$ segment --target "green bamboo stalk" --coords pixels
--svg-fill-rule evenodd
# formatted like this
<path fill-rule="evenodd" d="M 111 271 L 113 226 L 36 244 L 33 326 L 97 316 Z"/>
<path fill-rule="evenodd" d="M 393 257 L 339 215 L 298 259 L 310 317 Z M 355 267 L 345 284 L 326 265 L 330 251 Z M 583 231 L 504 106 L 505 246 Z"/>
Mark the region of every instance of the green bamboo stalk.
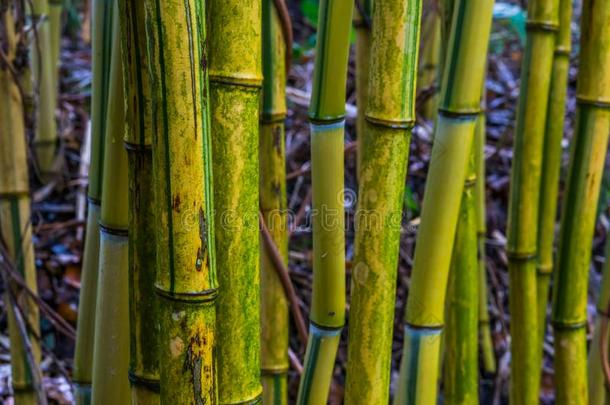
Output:
<path fill-rule="evenodd" d="M 373 0 L 360 0 L 359 7 L 354 7 L 353 12 L 353 24 L 356 36 L 355 53 L 356 89 L 356 104 L 358 109 L 358 113 L 356 119 L 356 136 L 359 144 L 365 130 L 365 118 L 369 87 L 369 69 L 371 49 L 371 20 L 373 5 Z M 357 171 L 360 171 L 362 155 L 360 146 L 357 150 Z"/>
<path fill-rule="evenodd" d="M 63 1 L 65 0 L 48 0 L 49 8 L 49 23 L 51 54 L 51 61 L 53 76 L 53 88 L 55 91 L 55 96 L 57 96 L 59 85 L 59 62 L 61 46 L 62 23 Z"/>
<path fill-rule="evenodd" d="M 539 393 L 541 351 L 537 343 L 539 339 L 537 309 L 537 234 L 539 214 L 539 203 L 544 136 L 556 33 L 558 28 L 558 0 L 533 0 L 528 5 L 527 39 L 521 73 L 521 89 L 517 112 L 511 180 L 507 233 L 507 250 L 510 280 L 509 298 L 511 315 L 511 368 L 510 397 L 513 405 L 538 403 Z"/>
<path fill-rule="evenodd" d="M 595 322 L 593 338 L 591 342 L 590 350 L 588 358 L 588 373 L 587 377 L 589 396 L 589 405 L 606 405 L 609 390 L 603 370 L 602 360 L 603 360 L 601 347 L 603 332 L 608 332 L 608 323 L 610 304 L 610 238 L 607 238 L 605 250 L 605 262 L 603 270 L 603 276 L 597 303 L 597 317 Z M 606 331 L 602 331 L 605 323 Z"/>
<path fill-rule="evenodd" d="M 103 191 L 100 221 L 99 277 L 97 294 L 93 362 L 91 403 L 96 405 L 129 403 L 130 397 L 128 374 L 129 358 L 129 341 L 128 256 L 129 250 L 128 227 L 128 189 L 127 156 L 123 143 L 125 129 L 124 88 L 120 44 L 120 30 L 118 24 L 118 13 L 115 13 L 113 24 L 114 30 L 112 44 L 110 82 L 105 140 L 106 159 L 104 161 Z"/>
<path fill-rule="evenodd" d="M 559 27 L 555 44 L 545 131 L 540 191 L 538 229 L 537 308 L 541 351 L 546 329 L 546 319 L 549 297 L 549 286 L 553 268 L 555 231 L 557 215 L 557 206 L 562 155 L 562 143 L 564 128 L 564 120 L 560 118 L 565 116 L 568 73 L 570 64 L 572 0 L 560 0 L 559 7 Z"/>
<path fill-rule="evenodd" d="M 260 379 L 260 301 L 258 217 L 259 207 L 259 150 L 259 105 L 262 80 L 261 52 L 262 36 L 261 18 L 262 0 L 210 0 L 208 15 L 210 34 L 210 82 L 213 158 L 213 167 L 217 177 L 214 199 L 216 220 L 220 225 L 216 230 L 217 255 L 219 284 L 224 288 L 218 299 L 217 317 L 223 321 L 218 323 L 218 368 L 219 404 L 256 403 L 262 394 Z"/>
<path fill-rule="evenodd" d="M 422 218 L 417 240 L 411 286 L 407 304 L 404 348 L 395 400 L 395 404 L 436 404 L 440 336 L 443 328 L 445 299 L 451 256 L 470 151 L 480 106 L 480 98 L 485 71 L 488 40 L 491 27 L 493 0 L 482 0 L 476 1 L 456 0 L 447 50 L 435 138 L 423 204 Z"/>
<path fill-rule="evenodd" d="M 418 74 L 418 89 L 424 89 L 439 87 L 441 66 L 440 65 L 441 49 L 441 16 L 435 2 L 429 1 L 430 6 L 424 13 L 422 18 L 421 53 Z M 434 120 L 437 112 L 439 95 L 437 90 L 424 103 L 421 107 L 421 112 L 423 117 L 430 120 Z"/>
<path fill-rule="evenodd" d="M 129 187 L 129 292 L 130 356 L 129 377 L 131 384 L 132 404 L 160 404 L 159 389 L 159 321 L 158 298 L 154 291 L 156 258 L 155 239 L 150 236 L 155 234 L 154 212 L 152 149 L 152 106 L 151 87 L 146 50 L 147 45 L 144 3 L 126 0 L 118 0 L 121 31 L 121 46 L 125 85 L 126 115 L 125 145 L 127 150 Z"/>
<path fill-rule="evenodd" d="M 312 306 L 310 314 L 310 332 L 305 357 L 304 368 L 299 387 L 297 404 L 302 405 L 326 404 L 340 336 L 345 320 L 345 245 L 344 222 L 344 152 L 345 96 L 349 43 L 350 21 L 353 11 L 352 1 L 321 0 L 319 9 L 317 45 L 313 79 L 313 91 L 309 110 L 311 137 L 312 184 L 313 272 Z"/>
<path fill-rule="evenodd" d="M 114 9 L 113 0 L 94 0 L 93 2 L 92 85 L 91 118 L 91 155 L 89 171 L 88 204 L 87 223 L 84 248 L 77 333 L 74 361 L 73 378 L 77 405 L 85 405 L 90 404 L 95 326 L 100 239 L 99 224 L 101 206 L 106 116 L 109 85 L 110 57 L 112 42 L 112 24 Z"/>
<path fill-rule="evenodd" d="M 0 66 L 0 235 L 6 244 L 19 273 L 23 278 L 31 291 L 37 291 L 37 285 L 30 215 L 30 204 L 25 125 L 23 105 L 20 91 L 12 71 L 18 71 L 15 62 L 18 55 L 18 37 L 15 31 L 14 7 L 7 1 L 0 3 L 0 42 L 5 56 Z M 9 338 L 11 350 L 11 369 L 15 404 L 33 405 L 39 403 L 34 381 L 34 374 L 39 370 L 32 370 L 20 331 L 15 318 L 13 299 L 5 292 L 4 297 L 8 318 Z M 25 319 L 31 328 L 29 336 L 33 356 L 36 366 L 40 360 L 39 325 L 39 312 L 37 306 L 24 291 L 14 289 L 15 299 L 22 311 Z"/>
<path fill-rule="evenodd" d="M 56 67 L 53 58 L 51 31 L 49 19 L 49 7 L 48 0 L 33 0 L 29 3 L 32 22 L 35 26 L 36 30 L 32 38 L 32 43 L 30 48 L 32 77 L 34 82 L 33 90 L 37 91 L 36 98 L 36 113 L 34 143 L 35 153 L 40 171 L 43 176 L 50 174 L 53 170 L 57 138 L 57 126 L 55 116 L 55 110 L 57 105 L 56 72 Z"/>
<path fill-rule="evenodd" d="M 461 203 L 448 286 L 446 310 L 447 324 L 444 341 L 445 343 L 444 388 L 446 404 L 478 404 L 478 376 L 479 372 L 478 355 L 478 341 L 477 337 L 479 314 L 479 269 L 477 257 L 477 227 L 476 194 L 477 173 L 475 159 L 477 153 L 473 146 L 469 160 Z"/>
<path fill-rule="evenodd" d="M 491 337 L 488 303 L 487 275 L 486 262 L 486 251 L 485 247 L 487 230 L 486 223 L 486 186 L 485 163 L 486 123 L 486 118 L 485 87 L 483 91 L 481 106 L 481 111 L 477 120 L 475 132 L 474 149 L 477 180 L 475 190 L 477 225 L 477 235 L 479 279 L 479 288 L 478 292 L 479 298 L 479 340 L 481 348 L 481 354 L 483 369 L 486 373 L 495 373 L 497 367 L 493 343 Z"/>
<path fill-rule="evenodd" d="M 359 200 L 357 209 L 355 250 L 352 277 L 346 390 L 345 402 L 349 404 L 377 404 L 388 403 L 389 395 L 396 281 L 402 212 L 411 131 L 415 122 L 416 84 L 421 12 L 421 0 L 395 0 L 391 1 L 376 1 L 373 6 L 372 22 L 371 59 L 369 74 L 369 96 L 366 108 L 364 132 L 360 134 L 361 155 Z"/>
<path fill-rule="evenodd" d="M 259 191 L 260 208 L 266 224 L 284 262 L 287 263 L 288 251 L 287 207 L 285 161 L 285 144 L 284 121 L 287 113 L 285 88 L 286 76 L 286 48 L 278 13 L 272 0 L 262 0 L 262 29 L 263 83 L 259 153 L 259 164 L 260 168 Z M 260 253 L 261 267 L 261 380 L 263 387 L 263 403 L 274 405 L 287 404 L 288 396 L 287 387 L 289 328 L 289 305 L 280 279 L 271 259 L 261 243 Z"/>
<path fill-rule="evenodd" d="M 155 289 L 161 298 L 159 304 L 160 322 L 159 354 L 161 403 L 193 404 L 218 404 L 216 356 L 218 352 L 217 327 L 225 321 L 216 324 L 217 283 L 213 207 L 211 142 L 210 135 L 207 53 L 206 2 L 196 0 L 145 0 L 148 41 L 149 64 L 152 75 L 153 124 L 152 151 L 154 173 L 153 186 L 155 202 L 157 261 Z"/>
<path fill-rule="evenodd" d="M 581 23 L 580 61 L 577 90 L 577 114 L 574 138 L 571 153 L 569 171 L 561 222 L 561 228 L 554 289 L 552 318 L 555 340 L 555 362 L 557 397 L 557 404 L 588 403 L 586 360 L 587 291 L 592 242 L 596 219 L 597 206 L 610 128 L 610 2 L 601 2 L 586 0 L 583 4 Z"/>

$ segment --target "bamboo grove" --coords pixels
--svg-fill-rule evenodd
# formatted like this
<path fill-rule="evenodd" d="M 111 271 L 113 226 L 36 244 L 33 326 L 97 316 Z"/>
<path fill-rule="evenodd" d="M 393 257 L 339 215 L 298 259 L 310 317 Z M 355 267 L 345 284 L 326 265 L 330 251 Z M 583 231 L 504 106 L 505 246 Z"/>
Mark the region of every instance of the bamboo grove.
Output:
<path fill-rule="evenodd" d="M 307 135 L 311 183 L 307 213 L 310 225 L 311 308 L 299 299 L 291 259 L 295 216 L 290 208 L 289 157 L 295 101 L 289 98 L 296 52 L 292 16 L 299 5 L 287 0 L 90 0 L 91 30 L 90 152 L 79 305 L 71 376 L 76 404 L 327 404 L 463 405 L 485 403 L 480 375 L 495 375 L 508 365 L 496 358 L 497 334 L 490 311 L 490 289 L 498 275 L 488 267 L 488 107 L 489 50 L 494 28 L 494 0 L 318 0 L 310 87 Z M 588 305 L 591 263 L 600 212 L 608 211 L 601 197 L 610 129 L 610 1 L 528 0 L 516 112 L 510 134 L 510 187 L 506 197 L 506 239 L 500 249 L 508 282 L 510 404 L 525 405 L 540 403 L 544 354 L 552 344 L 555 403 L 601 405 L 610 402 L 610 241 L 607 237 L 601 285 L 595 289 L 597 313 L 591 327 Z M 58 0 L 0 0 L 0 275 L 10 350 L 12 392 L 15 404 L 47 404 L 41 363 L 46 349 L 40 325 L 49 312 L 41 311 L 35 250 L 37 217 L 32 214 L 32 188 L 54 186 L 65 167 L 59 111 L 65 2 Z M 405 300 L 397 301 L 406 221 L 410 163 L 423 160 L 411 140 L 429 127 L 425 180 L 417 226 Z M 357 200 L 353 217 L 347 212 L 347 142 L 355 136 Z M 351 119 L 345 106 L 354 81 L 357 115 Z M 575 92 L 574 128 L 566 128 L 569 101 Z M 547 325 L 552 325 L 552 341 L 547 340 Z"/>

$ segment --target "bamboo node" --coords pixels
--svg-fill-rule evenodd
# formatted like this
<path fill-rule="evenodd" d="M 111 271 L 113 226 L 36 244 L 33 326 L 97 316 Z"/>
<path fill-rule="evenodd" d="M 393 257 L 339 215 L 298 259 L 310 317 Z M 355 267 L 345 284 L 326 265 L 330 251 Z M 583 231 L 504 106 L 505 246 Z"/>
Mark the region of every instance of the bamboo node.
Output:
<path fill-rule="evenodd" d="M 368 114 L 365 115 L 365 120 L 371 124 L 377 126 L 387 128 L 398 129 L 402 129 L 409 130 L 413 128 L 415 124 L 415 119 L 399 120 L 388 119 L 382 118 L 374 117 Z"/>
<path fill-rule="evenodd" d="M 176 302 L 180 302 L 192 304 L 200 304 L 204 305 L 209 304 L 214 302 L 218 295 L 218 288 L 214 288 L 206 290 L 199 292 L 185 292 L 179 293 L 168 291 L 163 289 L 158 286 L 155 286 L 155 292 L 160 296 L 170 301 Z"/>
<path fill-rule="evenodd" d="M 144 387 L 156 393 L 160 392 L 160 384 L 159 379 L 152 379 L 140 376 L 137 375 L 133 370 L 129 370 L 128 374 L 129 382 L 133 385 Z"/>

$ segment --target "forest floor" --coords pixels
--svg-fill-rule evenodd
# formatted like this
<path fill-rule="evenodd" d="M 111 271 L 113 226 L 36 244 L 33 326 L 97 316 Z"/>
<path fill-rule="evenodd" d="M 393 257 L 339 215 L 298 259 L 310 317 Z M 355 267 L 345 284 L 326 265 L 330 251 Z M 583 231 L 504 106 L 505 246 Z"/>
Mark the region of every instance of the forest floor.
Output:
<path fill-rule="evenodd" d="M 91 53 L 88 45 L 76 29 L 67 29 L 62 41 L 60 94 L 57 113 L 61 146 L 59 155 L 60 175 L 45 184 L 38 178 L 35 167 L 31 167 L 34 239 L 40 296 L 52 310 L 76 327 L 84 233 L 88 159 L 85 149 L 91 85 Z M 519 74 L 524 38 L 524 11 L 516 4 L 500 3 L 506 9 L 497 9 L 492 35 L 486 85 L 487 107 L 486 150 L 487 240 L 486 246 L 492 338 L 498 362 L 497 375 L 481 375 L 481 404 L 507 404 L 510 363 L 510 316 L 508 312 L 508 276 L 505 250 L 507 206 L 515 113 L 520 83 Z M 316 0 L 290 2 L 295 39 L 287 92 L 289 109 L 286 124 L 288 207 L 299 218 L 291 235 L 289 261 L 290 275 L 300 300 L 302 313 L 307 317 L 311 296 L 311 233 L 307 219 L 311 201 L 310 157 L 307 112 L 314 58 Z M 425 120 L 420 114 L 412 136 L 404 207 L 406 214 L 404 218 L 397 283 L 392 371 L 393 384 L 397 377 L 403 337 L 403 320 L 421 204 L 432 143 L 433 122 Z M 51 403 L 73 404 L 70 380 L 74 343 L 73 331 L 58 330 L 48 316 L 42 316 L 42 330 L 44 387 Z M 346 202 L 347 227 L 348 293 L 349 289 L 349 261 L 353 255 L 353 218 L 357 200 L 355 129 L 355 69 L 352 51 L 348 73 L 345 187 L 353 192 L 351 201 Z M 600 214 L 593 245 L 594 259 L 591 266 L 589 315 L 592 321 L 603 262 L 603 247 L 610 220 L 608 206 L 610 199 L 610 178 L 605 174 L 599 208 Z M 0 400 L 11 404 L 9 347 L 4 304 L 0 301 Z M 561 191 L 568 158 L 568 145 L 572 135 L 575 107 L 576 52 L 573 53 L 569 84 Z M 544 403 L 553 403 L 553 336 L 547 326 L 541 396 Z M 343 386 L 345 375 L 347 331 L 342 336 L 335 371 L 336 386 Z M 293 331 L 290 344 L 297 357 L 302 358 L 304 349 Z M 289 387 L 293 400 L 298 386 L 298 372 L 291 368 Z M 333 403 L 340 403 L 341 393 L 339 389 L 334 392 Z M 574 28 L 574 51 L 578 49 L 578 29 Z M 420 94 L 431 94 L 430 89 L 421 89 Z"/>

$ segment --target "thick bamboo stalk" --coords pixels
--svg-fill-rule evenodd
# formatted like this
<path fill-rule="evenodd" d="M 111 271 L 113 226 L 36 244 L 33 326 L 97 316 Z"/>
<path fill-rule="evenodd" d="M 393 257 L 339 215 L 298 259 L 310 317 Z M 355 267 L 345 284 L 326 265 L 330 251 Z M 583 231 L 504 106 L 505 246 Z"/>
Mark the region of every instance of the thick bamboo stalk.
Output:
<path fill-rule="evenodd" d="M 219 225 L 216 230 L 218 276 L 223 292 L 219 295 L 217 317 L 223 321 L 218 323 L 218 367 L 219 403 L 225 404 L 257 402 L 262 393 L 260 378 L 260 301 L 258 217 L 259 203 L 259 150 L 259 104 L 262 81 L 261 51 L 262 37 L 261 18 L 262 0 L 210 0 L 208 15 L 210 34 L 209 56 L 213 158 L 216 177 L 214 199 L 216 220 Z"/>
<path fill-rule="evenodd" d="M 259 150 L 260 183 L 259 190 L 260 209 L 270 234 L 281 255 L 282 261 L 287 264 L 288 248 L 287 207 L 285 169 L 285 145 L 284 122 L 286 115 L 286 96 L 285 92 L 286 72 L 286 48 L 277 10 L 272 0 L 263 0 L 262 15 L 262 27 L 263 85 Z M 273 405 L 287 404 L 287 374 L 289 366 L 288 354 L 289 332 L 289 305 L 283 287 L 272 260 L 261 242 L 261 367 L 263 391 L 263 403 Z"/>
<path fill-rule="evenodd" d="M 14 8 L 8 3 L 0 3 L 0 41 L 5 57 L 0 65 L 0 235 L 5 242 L 19 273 L 31 291 L 37 291 L 37 286 L 31 223 L 25 125 L 22 99 L 15 77 L 11 71 L 17 69 L 14 63 L 18 53 L 18 39 L 15 30 Z M 11 354 L 11 369 L 15 403 L 27 405 L 39 403 L 33 374 L 40 371 L 31 369 L 22 336 L 15 319 L 13 300 L 6 292 L 4 296 L 8 318 L 8 324 Z M 29 335 L 33 360 L 37 365 L 40 360 L 39 321 L 39 312 L 36 303 L 31 300 L 26 293 L 15 288 L 13 292 L 15 301 L 21 309 L 25 319 L 32 328 Z"/>
<path fill-rule="evenodd" d="M 440 79 L 440 73 L 441 69 L 440 65 L 441 51 L 441 23 L 442 21 L 439 8 L 434 1 L 429 1 L 430 6 L 425 10 L 422 18 L 421 51 L 417 81 L 418 89 L 436 89 L 425 102 L 421 108 L 421 112 L 423 117 L 430 120 L 434 120 L 437 112 L 439 95 L 438 90 Z"/>
<path fill-rule="evenodd" d="M 99 223 L 102 192 L 105 129 L 109 82 L 110 54 L 112 43 L 112 16 L 114 12 L 114 3 L 109 0 L 93 0 L 93 8 L 92 81 L 91 122 L 91 154 L 89 172 L 88 203 L 87 223 L 83 259 L 76 345 L 74 358 L 73 381 L 75 385 L 75 398 L 78 405 L 90 404 L 93 355 L 93 345 L 95 330 L 96 304 L 100 240 Z"/>
<path fill-rule="evenodd" d="M 476 150 L 474 148 L 478 142 L 474 142 L 470 157 L 460 206 L 460 210 L 451 266 L 447 296 L 447 324 L 444 341 L 445 345 L 444 384 L 445 404 L 478 404 L 478 376 L 479 372 L 478 355 L 478 341 L 477 337 L 479 313 L 479 270 L 477 258 L 477 232 L 476 189 L 477 175 L 475 163 Z"/>
<path fill-rule="evenodd" d="M 371 31 L 373 0 L 363 0 L 358 3 L 360 7 L 354 7 L 353 24 L 356 34 L 355 57 L 356 79 L 356 104 L 358 109 L 358 113 L 356 119 L 356 134 L 357 140 L 360 144 L 360 139 L 365 130 L 365 118 L 369 87 L 368 83 L 369 77 L 369 70 L 371 50 Z M 362 157 L 361 148 L 357 148 L 357 168 L 358 174 L 360 169 Z"/>
<path fill-rule="evenodd" d="M 451 256 L 470 151 L 480 106 L 480 97 L 485 70 L 488 40 L 491 27 L 493 0 L 468 1 L 458 0 L 455 4 L 447 51 L 435 138 L 424 198 L 421 224 L 418 232 L 411 286 L 407 304 L 404 348 L 395 400 L 395 404 L 436 404 L 440 336 L 443 328 L 445 299 Z"/>
<path fill-rule="evenodd" d="M 553 300 L 553 311 L 552 318 L 555 340 L 555 361 L 557 400 L 559 404 L 588 403 L 586 360 L 587 292 L 592 240 L 594 233 L 598 200 L 610 130 L 610 2 L 583 1 L 581 25 L 580 61 L 577 90 L 577 114 L 574 138 L 571 153 L 565 201 L 562 212 L 561 227 Z"/>
<path fill-rule="evenodd" d="M 152 153 L 152 106 L 151 87 L 146 49 L 145 10 L 143 2 L 118 0 L 120 18 L 122 58 L 125 84 L 126 118 L 125 145 L 127 150 L 129 186 L 129 244 L 130 358 L 129 377 L 131 384 L 132 404 L 156 404 L 160 403 L 159 392 L 159 321 L 158 298 L 154 291 L 156 258 L 155 239 L 150 236 L 155 234 Z"/>
<path fill-rule="evenodd" d="M 118 24 L 118 13 L 115 13 L 113 24 L 114 29 L 112 47 L 110 82 L 105 143 L 106 156 L 104 163 L 103 195 L 100 222 L 99 278 L 97 294 L 93 361 L 91 401 L 94 405 L 128 403 L 130 399 L 128 374 L 129 360 L 129 333 L 128 264 L 128 188 L 127 155 L 123 145 L 125 126 L 124 90 L 120 43 L 120 30 Z"/>
<path fill-rule="evenodd" d="M 345 245 L 344 222 L 344 152 L 345 94 L 349 45 L 350 19 L 353 12 L 352 1 L 340 1 L 324 0 L 319 3 L 318 32 L 313 81 L 313 91 L 309 110 L 311 138 L 312 181 L 313 185 L 312 204 L 313 248 L 313 279 L 312 306 L 310 314 L 310 332 L 305 356 L 304 369 L 300 382 L 297 403 L 301 405 L 326 403 L 331 382 L 336 353 L 345 319 Z"/>
<path fill-rule="evenodd" d="M 608 400 L 609 390 L 603 370 L 603 356 L 601 348 L 603 334 L 608 332 L 608 323 L 610 304 L 610 238 L 607 238 L 605 250 L 605 262 L 603 272 L 603 276 L 597 303 L 597 316 L 595 323 L 593 338 L 591 342 L 590 350 L 588 358 L 588 372 L 587 376 L 589 396 L 589 405 L 605 405 Z M 606 330 L 602 330 L 605 326 Z"/>
<path fill-rule="evenodd" d="M 486 373 L 495 373 L 497 368 L 493 342 L 491 336 L 488 303 L 487 271 L 486 266 L 486 236 L 487 232 L 486 219 L 486 186 L 485 155 L 486 133 L 486 118 L 485 85 L 483 91 L 481 105 L 482 108 L 477 121 L 475 132 L 474 149 L 477 180 L 475 190 L 477 225 L 477 235 L 479 278 L 479 339 L 481 350 L 481 354 L 483 369 Z"/>
<path fill-rule="evenodd" d="M 549 297 L 549 286 L 554 263 L 554 246 L 560 173 L 562 157 L 562 145 L 564 126 L 564 120 L 560 118 L 565 116 L 568 73 L 570 63 L 572 0 L 560 0 L 559 7 L 559 28 L 555 44 L 545 130 L 539 205 L 540 215 L 538 221 L 537 308 L 541 351 L 546 329 L 546 319 Z"/>
<path fill-rule="evenodd" d="M 379 0 L 373 4 L 371 54 L 369 76 L 369 96 L 366 110 L 364 132 L 360 134 L 361 160 L 359 181 L 360 187 L 357 213 L 354 264 L 352 274 L 346 393 L 346 404 L 387 403 L 389 398 L 394 308 L 402 211 L 411 131 L 415 121 L 416 86 L 421 10 L 421 0 Z"/>
<path fill-rule="evenodd" d="M 28 4 L 31 8 L 31 19 L 35 27 L 35 32 L 31 39 L 32 43 L 30 48 L 32 77 L 34 82 L 33 89 L 35 93 L 36 106 L 34 146 L 39 169 L 43 176 L 49 174 L 53 171 L 57 139 L 57 126 L 55 116 L 55 111 L 57 103 L 56 72 L 56 65 L 53 59 L 51 29 L 49 19 L 49 5 L 48 0 L 33 0 Z"/>
<path fill-rule="evenodd" d="M 528 4 L 527 38 L 521 74 L 521 88 L 517 114 L 514 144 L 514 156 L 511 171 L 511 182 L 507 231 L 507 254 L 509 258 L 510 287 L 509 294 L 511 317 L 511 404 L 536 404 L 539 398 L 540 360 L 539 339 L 537 309 L 537 235 L 543 147 L 556 32 L 558 28 L 558 0 L 534 0 Z"/>
<path fill-rule="evenodd" d="M 145 4 L 147 20 L 149 64 L 152 75 L 154 133 L 152 139 L 153 156 L 157 260 L 155 288 L 159 297 L 160 326 L 159 353 L 161 403 L 191 403 L 218 404 L 216 356 L 218 352 L 216 329 L 216 304 L 218 293 L 216 271 L 212 181 L 212 172 L 207 61 L 206 2 L 192 0 L 147 0 Z"/>

